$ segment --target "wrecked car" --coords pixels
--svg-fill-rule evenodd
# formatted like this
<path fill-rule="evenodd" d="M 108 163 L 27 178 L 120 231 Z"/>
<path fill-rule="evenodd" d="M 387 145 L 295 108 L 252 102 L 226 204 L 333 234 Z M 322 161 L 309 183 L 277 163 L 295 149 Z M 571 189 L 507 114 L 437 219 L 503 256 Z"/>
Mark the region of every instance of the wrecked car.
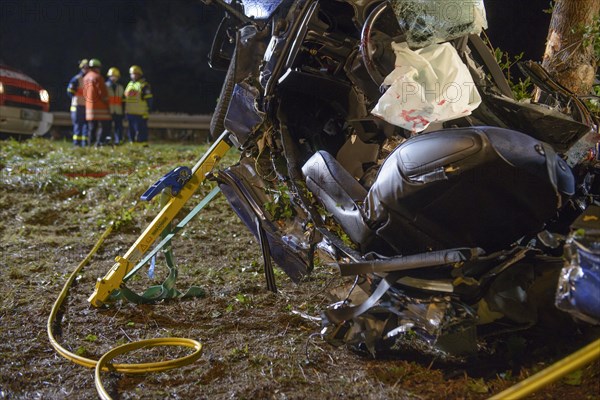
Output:
<path fill-rule="evenodd" d="M 497 62 L 478 34 L 486 27 L 484 2 L 464 2 L 449 19 L 445 2 L 400 0 L 387 2 L 244 2 L 244 16 L 230 14 L 223 22 L 235 36 L 235 50 L 229 62 L 227 78 L 213 121 L 213 138 L 223 134 L 243 152 L 239 163 L 214 175 L 233 208 L 261 242 L 265 259 L 271 258 L 295 281 L 312 270 L 315 252 L 335 263 L 343 276 L 355 276 L 355 284 L 348 296 L 331 305 L 322 316 L 325 338 L 359 347 L 373 354 L 410 343 L 419 348 L 454 356 L 476 353 L 478 334 L 529 328 L 538 318 L 528 292 L 538 279 L 556 279 L 563 265 L 562 249 L 573 220 L 598 201 L 597 155 L 586 158 L 571 149 L 595 124 L 582 101 L 552 81 L 536 63 L 523 63 L 522 70 L 557 102 L 553 105 L 517 102 Z"/>
<path fill-rule="evenodd" d="M 174 205 L 186 201 L 204 178 L 215 180 L 233 209 L 261 244 L 268 289 L 277 291 L 272 261 L 297 283 L 320 262 L 336 264 L 341 275 L 355 278 L 343 297 L 335 299 L 321 316 L 323 337 L 334 343 L 342 343 L 376 356 L 406 347 L 450 358 L 476 354 L 480 337 L 536 325 L 539 300 L 532 297 L 538 281 L 562 282 L 556 302 L 577 317 L 598 324 L 598 307 L 575 294 L 573 287 L 585 282 L 589 292 L 598 287 L 598 239 L 593 228 L 582 233 L 576 222 L 597 214 L 599 192 L 598 153 L 586 140 L 597 123 L 579 98 L 553 81 L 536 63 L 523 63 L 522 69 L 554 103 L 550 105 L 516 101 L 499 65 L 479 34 L 487 25 L 483 1 L 451 2 L 458 8 L 447 14 L 444 1 L 311 1 L 212 1 L 226 11 L 211 48 L 210 65 L 228 72 L 211 124 L 213 145 L 194 168 L 178 168 L 144 195 L 148 200 L 167 187 L 173 197 L 153 223 L 106 277 L 99 280 L 89 302 L 99 306 L 124 287 L 121 282 L 136 264 L 149 262 L 144 255 L 179 209 Z M 240 149 L 239 163 L 219 170 L 213 167 L 229 147 Z M 564 271 L 564 245 L 570 247 L 570 271 Z M 554 306 L 554 290 L 541 301 Z"/>

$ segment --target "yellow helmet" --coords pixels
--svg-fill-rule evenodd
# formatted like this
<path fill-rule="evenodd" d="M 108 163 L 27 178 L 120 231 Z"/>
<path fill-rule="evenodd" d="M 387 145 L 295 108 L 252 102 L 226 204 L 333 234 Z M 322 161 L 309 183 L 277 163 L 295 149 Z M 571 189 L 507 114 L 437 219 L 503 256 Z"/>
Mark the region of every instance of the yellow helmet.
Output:
<path fill-rule="evenodd" d="M 136 74 L 143 75 L 143 71 L 142 71 L 141 67 L 140 67 L 136 65 L 132 65 L 129 70 L 129 73 L 132 74 Z"/>
<path fill-rule="evenodd" d="M 121 75 L 119 69 L 115 67 L 110 67 L 107 74 L 108 77 L 116 76 L 114 77 L 120 78 Z"/>
<path fill-rule="evenodd" d="M 89 67 L 89 64 L 88 59 L 83 59 L 79 61 L 79 68 L 81 69 Z"/>

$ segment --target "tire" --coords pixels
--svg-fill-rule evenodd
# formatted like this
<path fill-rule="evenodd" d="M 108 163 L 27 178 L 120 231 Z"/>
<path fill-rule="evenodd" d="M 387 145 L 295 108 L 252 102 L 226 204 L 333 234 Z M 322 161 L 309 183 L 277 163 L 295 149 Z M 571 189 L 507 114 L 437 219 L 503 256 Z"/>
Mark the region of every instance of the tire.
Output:
<path fill-rule="evenodd" d="M 224 121 L 231 98 L 235 82 L 234 78 L 235 72 L 236 51 L 234 50 L 226 75 L 217 104 L 210 122 L 210 139 L 214 140 L 219 137 L 224 130 Z"/>

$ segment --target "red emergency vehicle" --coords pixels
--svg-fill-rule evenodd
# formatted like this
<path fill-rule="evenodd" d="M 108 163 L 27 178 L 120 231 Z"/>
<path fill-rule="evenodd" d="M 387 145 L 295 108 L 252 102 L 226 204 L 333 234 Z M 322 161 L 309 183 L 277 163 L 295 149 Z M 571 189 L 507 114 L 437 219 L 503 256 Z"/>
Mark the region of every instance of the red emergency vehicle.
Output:
<path fill-rule="evenodd" d="M 33 79 L 22 72 L 13 68 L 4 65 L 0 65 L 0 132 L 8 134 L 12 134 L 36 136 L 40 136 L 49 131 L 53 121 L 53 116 L 49 111 L 49 93 Z"/>

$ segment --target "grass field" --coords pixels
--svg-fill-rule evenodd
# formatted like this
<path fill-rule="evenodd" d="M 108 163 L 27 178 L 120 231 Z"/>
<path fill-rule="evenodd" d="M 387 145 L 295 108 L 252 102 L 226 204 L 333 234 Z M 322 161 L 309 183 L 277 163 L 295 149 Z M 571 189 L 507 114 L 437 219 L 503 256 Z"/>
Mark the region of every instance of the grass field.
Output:
<path fill-rule="evenodd" d="M 172 243 L 179 270 L 178 289 L 185 290 L 193 284 L 205 289 L 202 298 L 164 301 L 154 305 L 135 305 L 121 300 L 103 309 L 92 308 L 86 299 L 92 292 L 96 278 L 104 275 L 112 265 L 115 256 L 123 255 L 159 210 L 158 202 L 140 203 L 130 212 L 139 195 L 165 173 L 179 165 L 193 166 L 207 146 L 176 144 L 125 145 L 114 148 L 74 148 L 66 142 L 38 139 L 22 142 L 0 141 L 0 357 L 0 399 L 88 399 L 97 398 L 92 371 L 61 358 L 50 345 L 45 328 L 50 309 L 66 279 L 93 246 L 110 223 L 115 230 L 79 276 L 66 301 L 55 336 L 66 349 L 96 359 L 116 345 L 147 338 L 177 336 L 200 340 L 204 346 L 203 358 L 191 365 L 167 372 L 137 376 L 109 373 L 103 375 L 105 385 L 115 398 L 131 399 L 302 399 L 306 398 L 437 399 L 485 399 L 586 344 L 586 336 L 556 337 L 551 331 L 511 336 L 510 354 L 468 365 L 449 365 L 425 358 L 375 360 L 359 356 L 345 347 L 332 347 L 318 337 L 320 325 L 300 315 L 317 316 L 330 303 L 329 290 L 344 283 L 333 268 L 321 267 L 297 286 L 277 269 L 278 294 L 266 290 L 258 244 L 219 195 Z M 596 362 L 537 393 L 532 399 L 597 399 L 600 392 L 600 364 Z M 122 362 L 161 360 L 182 354 L 186 350 L 158 349 L 140 351 L 116 360 Z M 164 264 L 160 258 L 154 279 L 141 270 L 129 285 L 139 292 L 165 278 Z M 189 211 L 213 185 L 208 181 L 185 209 Z M 237 161 L 235 151 L 223 160 L 223 165 Z"/>

